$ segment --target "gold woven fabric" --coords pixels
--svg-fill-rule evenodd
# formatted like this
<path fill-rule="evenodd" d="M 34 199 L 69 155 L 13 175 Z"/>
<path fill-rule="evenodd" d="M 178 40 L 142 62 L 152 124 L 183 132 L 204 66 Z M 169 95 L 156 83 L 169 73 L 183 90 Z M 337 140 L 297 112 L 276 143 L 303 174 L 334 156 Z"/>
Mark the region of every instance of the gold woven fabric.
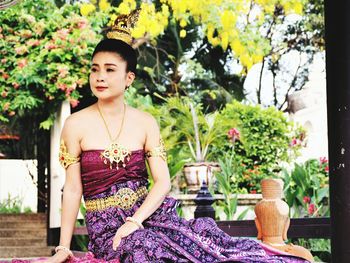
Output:
<path fill-rule="evenodd" d="M 155 147 L 151 150 L 146 152 L 146 156 L 147 158 L 152 157 L 160 157 L 165 161 L 167 161 L 166 149 L 165 148 L 164 142 L 161 138 L 160 140 L 160 145 L 156 147 Z"/>
<path fill-rule="evenodd" d="M 70 154 L 67 150 L 67 148 L 65 144 L 64 140 L 61 140 L 59 152 L 59 161 L 62 166 L 66 169 L 67 169 L 69 165 L 76 163 L 77 163 L 80 161 L 80 157 L 76 157 Z"/>
<path fill-rule="evenodd" d="M 139 188 L 135 191 L 130 188 L 123 188 L 119 189 L 117 193 L 115 195 L 104 198 L 100 198 L 91 200 L 87 200 L 85 201 L 86 211 L 89 212 L 102 211 L 107 209 L 111 207 L 118 207 L 127 210 L 133 207 L 133 206 L 139 198 L 146 196 L 148 192 L 146 187 L 144 186 Z"/>

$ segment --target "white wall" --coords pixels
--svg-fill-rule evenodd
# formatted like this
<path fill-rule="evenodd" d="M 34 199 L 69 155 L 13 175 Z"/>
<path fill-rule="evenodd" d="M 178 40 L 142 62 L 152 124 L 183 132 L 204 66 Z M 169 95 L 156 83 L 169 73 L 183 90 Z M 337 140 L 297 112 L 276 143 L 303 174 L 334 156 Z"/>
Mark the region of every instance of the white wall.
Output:
<path fill-rule="evenodd" d="M 2 202 L 9 197 L 9 193 L 11 198 L 15 197 L 19 197 L 22 201 L 23 207 L 30 207 L 33 212 L 37 212 L 37 185 L 36 187 L 37 179 L 37 160 L 27 160 L 5 159 L 0 159 L 0 202 Z M 30 175 L 31 173 L 34 178 L 34 181 Z"/>

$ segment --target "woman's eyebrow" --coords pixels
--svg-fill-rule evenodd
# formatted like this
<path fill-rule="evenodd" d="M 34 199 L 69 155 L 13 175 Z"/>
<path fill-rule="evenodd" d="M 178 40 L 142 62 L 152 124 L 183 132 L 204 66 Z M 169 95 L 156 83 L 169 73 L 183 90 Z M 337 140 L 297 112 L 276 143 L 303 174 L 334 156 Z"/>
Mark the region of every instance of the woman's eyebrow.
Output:
<path fill-rule="evenodd" d="M 111 63 L 105 63 L 104 66 L 112 66 L 119 67 L 115 64 Z M 92 66 L 96 66 L 99 67 L 99 64 L 94 63 L 93 65 L 92 63 Z"/>

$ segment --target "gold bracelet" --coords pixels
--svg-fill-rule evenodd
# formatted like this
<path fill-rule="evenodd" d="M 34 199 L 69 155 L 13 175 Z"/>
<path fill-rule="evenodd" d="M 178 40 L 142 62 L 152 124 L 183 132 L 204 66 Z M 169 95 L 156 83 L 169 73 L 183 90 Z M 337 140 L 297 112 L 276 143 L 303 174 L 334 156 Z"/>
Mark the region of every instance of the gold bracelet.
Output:
<path fill-rule="evenodd" d="M 138 229 L 144 229 L 143 225 L 139 221 L 132 217 L 127 217 L 125 221 L 127 222 L 131 222 L 135 224 L 140 228 Z"/>
<path fill-rule="evenodd" d="M 62 250 L 68 253 L 69 257 L 73 257 L 73 255 L 72 251 L 68 248 L 64 246 L 60 245 L 56 247 L 55 246 L 55 251 L 56 253 L 61 250 Z"/>

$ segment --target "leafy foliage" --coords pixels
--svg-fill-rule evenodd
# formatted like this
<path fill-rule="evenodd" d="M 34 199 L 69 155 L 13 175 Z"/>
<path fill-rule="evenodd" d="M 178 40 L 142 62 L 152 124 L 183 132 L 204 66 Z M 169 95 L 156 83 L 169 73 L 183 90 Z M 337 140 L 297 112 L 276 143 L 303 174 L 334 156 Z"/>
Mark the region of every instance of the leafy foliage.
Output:
<path fill-rule="evenodd" d="M 328 171 L 328 161 L 324 158 L 319 159 L 321 160 L 311 159 L 302 164 L 295 164 L 294 169 L 289 173 L 285 168 L 282 173 L 285 184 L 285 189 L 284 189 L 286 201 L 291 208 L 292 214 L 293 217 L 310 216 L 322 216 L 329 215 L 328 196 L 329 198 Z"/>
<path fill-rule="evenodd" d="M 8 197 L 0 202 L 0 213 L 30 213 L 32 212 L 30 208 L 28 207 L 23 207 L 23 200 L 19 197 L 11 197 L 10 193 L 8 196 Z"/>
<path fill-rule="evenodd" d="M 60 103 L 67 99 L 71 102 L 72 106 L 76 106 L 80 97 L 79 91 L 87 82 L 87 68 L 90 62 L 90 55 L 99 38 L 95 33 L 101 29 L 104 17 L 96 17 L 92 23 L 85 18 L 77 14 L 79 10 L 78 6 L 66 5 L 59 10 L 51 1 L 41 0 L 24 1 L 8 9 L 1 11 L 0 22 L 0 45 L 1 49 L 0 80 L 0 91 L 2 98 L 0 105 L 2 112 L 1 116 L 3 121 L 17 114 L 21 116 L 28 115 L 36 115 L 42 121 L 49 120 L 40 126 L 48 128 L 52 122 L 48 117 L 52 118 Z"/>
<path fill-rule="evenodd" d="M 297 137 L 303 140 L 305 135 L 302 129 L 293 125 L 281 112 L 272 107 L 264 109 L 259 106 L 246 105 L 235 101 L 228 104 L 220 113 L 221 122 L 233 125 L 230 127 L 237 127 L 242 136 L 235 146 L 235 163 L 240 163 L 242 169 L 239 169 L 240 173 L 236 175 L 237 177 L 237 183 L 236 187 L 250 191 L 255 192 L 260 189 L 260 181 L 267 176 L 275 176 L 280 169 L 281 163 L 288 161 L 298 154 L 301 144 L 291 145 L 293 138 Z M 215 147 L 215 156 L 222 156 L 219 151 L 228 151 L 230 147 L 230 141 L 223 141 Z"/>

